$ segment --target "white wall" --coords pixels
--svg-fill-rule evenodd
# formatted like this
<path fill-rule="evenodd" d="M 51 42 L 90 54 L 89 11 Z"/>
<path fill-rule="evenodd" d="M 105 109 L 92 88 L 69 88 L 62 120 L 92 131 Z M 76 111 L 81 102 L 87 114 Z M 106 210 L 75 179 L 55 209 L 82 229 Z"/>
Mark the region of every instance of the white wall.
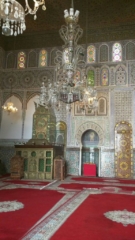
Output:
<path fill-rule="evenodd" d="M 37 102 L 37 100 L 39 97 L 40 96 L 36 96 L 32 98 L 31 98 L 27 105 L 26 116 L 25 115 L 24 130 L 23 139 L 30 139 L 32 138 L 32 134 L 33 120 L 33 115 L 35 111 L 35 107 L 34 102 Z"/>
<path fill-rule="evenodd" d="M 3 139 L 20 139 L 22 134 L 22 105 L 20 101 L 17 97 L 13 96 L 12 97 L 8 99 L 5 103 L 5 105 L 10 101 L 14 103 L 14 106 L 18 108 L 18 112 L 14 113 L 12 113 L 8 114 L 7 112 L 3 110 L 2 113 L 2 119 L 0 131 L 0 138 Z"/>

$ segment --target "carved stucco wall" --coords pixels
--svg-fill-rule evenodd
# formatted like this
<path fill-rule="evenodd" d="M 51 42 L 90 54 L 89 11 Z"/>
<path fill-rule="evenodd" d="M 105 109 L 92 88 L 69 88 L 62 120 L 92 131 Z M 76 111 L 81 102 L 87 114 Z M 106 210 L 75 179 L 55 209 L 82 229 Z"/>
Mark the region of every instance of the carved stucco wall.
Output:
<path fill-rule="evenodd" d="M 114 147 L 114 129 L 116 122 L 123 120 L 130 122 L 133 127 L 133 144 L 135 148 L 135 61 L 124 61 L 121 63 L 111 63 L 111 49 L 112 43 L 105 43 L 110 47 L 109 58 L 109 63 L 94 63 L 92 66 L 95 72 L 95 80 L 97 87 L 98 97 L 105 97 L 107 100 L 107 116 L 98 116 L 97 112 L 94 116 L 76 116 L 75 113 L 74 104 L 72 104 L 72 111 L 66 114 L 66 109 L 64 103 L 58 113 L 56 110 L 56 121 L 64 121 L 67 125 L 67 148 L 75 148 L 81 146 L 81 137 L 84 131 L 91 129 L 95 130 L 100 136 L 101 155 L 100 162 L 101 169 L 100 170 L 101 176 L 114 176 L 114 151 L 112 150 Z M 1 89 L 0 90 L 0 108 L 5 101 L 10 97 L 10 83 L 12 80 L 13 93 L 22 102 L 22 118 L 25 119 L 25 112 L 27 108 L 27 104 L 32 97 L 39 94 L 42 81 L 46 81 L 51 80 L 51 82 L 55 81 L 55 72 L 53 66 L 48 66 L 43 69 L 38 69 L 38 67 L 21 70 L 13 69 L 6 69 L 6 55 L 2 50 L 2 55 L 4 59 L 0 60 L 2 63 L 0 69 L 0 73 L 1 77 L 0 82 Z M 67 150 L 66 155 L 68 163 L 68 173 L 78 175 L 80 156 L 79 150 Z M 100 86 L 101 74 L 101 70 L 103 66 L 107 66 L 109 70 L 109 86 L 103 87 Z M 0 145 L 15 145 L 12 140 L 5 139 Z M 96 43 L 97 49 L 98 50 L 101 43 Z M 125 60 L 126 53 L 124 48 L 123 57 Z M 53 60 L 49 58 L 49 63 L 53 63 Z M 4 160 L 7 165 L 7 169 L 9 169 L 9 164 Z M 6 159 L 3 154 L 1 154 L 2 159 Z M 0 111 L 0 120 L 1 116 L 2 111 Z M 97 62 L 99 58 L 97 53 Z M 91 68 L 87 65 L 87 69 Z M 20 141 L 18 138 L 18 144 Z M 125 43 L 123 42 L 123 47 Z M 49 51 L 51 53 L 50 48 Z"/>

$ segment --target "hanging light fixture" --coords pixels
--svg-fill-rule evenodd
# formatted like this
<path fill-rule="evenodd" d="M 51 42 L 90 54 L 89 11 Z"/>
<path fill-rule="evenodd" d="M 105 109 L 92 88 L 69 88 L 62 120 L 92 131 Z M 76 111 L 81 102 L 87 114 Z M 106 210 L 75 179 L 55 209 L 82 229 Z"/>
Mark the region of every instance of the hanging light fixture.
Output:
<path fill-rule="evenodd" d="M 71 9 L 64 11 L 64 16 L 66 24 L 67 25 L 63 25 L 59 31 L 60 36 L 65 43 L 62 51 L 58 50 L 56 52 L 56 56 L 54 59 L 56 66 L 55 70 L 56 74 L 55 77 L 57 81 L 53 84 L 46 86 L 41 87 L 41 93 L 39 99 L 39 103 L 47 107 L 52 107 L 58 110 L 61 108 L 60 102 L 64 102 L 66 105 L 66 110 L 71 112 L 71 104 L 77 101 L 81 103 L 82 110 L 87 108 L 91 109 L 95 109 L 98 105 L 97 96 L 97 91 L 90 86 L 87 87 L 86 67 L 86 63 L 84 59 L 85 54 L 85 50 L 82 45 L 78 45 L 78 41 L 82 35 L 83 31 L 78 24 L 79 16 L 79 10 L 74 11 L 73 0 L 71 0 Z M 75 76 L 78 70 L 79 68 L 80 74 L 80 79 L 76 80 Z"/>
<path fill-rule="evenodd" d="M 11 83 L 11 88 L 10 97 L 10 101 L 6 103 L 8 104 L 2 106 L 3 110 L 8 112 L 8 114 L 12 113 L 16 113 L 18 110 L 14 105 L 12 101 L 11 102 L 12 90 L 12 80 Z"/>
<path fill-rule="evenodd" d="M 45 0 L 39 0 L 41 1 L 33 0 L 34 4 L 34 8 L 33 9 L 29 6 L 28 1 L 29 0 L 25 0 L 25 5 L 26 3 L 25 9 L 25 11 L 23 7 L 18 1 L 14 0 L 0 0 L 0 25 L 2 29 L 2 34 L 6 36 L 13 36 L 11 35 L 17 36 L 18 34 L 22 34 L 25 29 L 26 29 L 25 20 L 25 15 L 30 14 L 34 15 L 34 19 L 38 18 L 37 17 L 36 15 L 38 8 L 39 10 L 40 5 L 42 5 L 42 9 L 45 10 L 46 10 L 45 4 Z"/>
<path fill-rule="evenodd" d="M 7 111 L 9 115 L 11 113 L 15 113 L 19 110 L 15 107 L 14 108 L 14 104 L 11 102 L 7 102 L 7 105 L 2 106 L 3 110 Z"/>

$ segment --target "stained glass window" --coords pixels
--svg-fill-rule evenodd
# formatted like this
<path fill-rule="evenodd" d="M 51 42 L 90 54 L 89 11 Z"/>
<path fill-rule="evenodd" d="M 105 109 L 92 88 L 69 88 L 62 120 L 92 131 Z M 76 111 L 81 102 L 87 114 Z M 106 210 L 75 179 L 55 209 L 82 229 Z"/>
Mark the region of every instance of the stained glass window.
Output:
<path fill-rule="evenodd" d="M 122 60 L 122 48 L 120 43 L 116 43 L 113 45 L 112 52 L 112 58 L 113 62 L 118 62 Z"/>
<path fill-rule="evenodd" d="M 108 60 L 108 46 L 106 45 L 102 45 L 100 48 L 100 62 L 107 62 Z"/>
<path fill-rule="evenodd" d="M 103 86 L 107 86 L 108 85 L 109 77 L 108 69 L 107 68 L 103 68 L 101 72 L 101 85 Z"/>
<path fill-rule="evenodd" d="M 131 60 L 135 59 L 135 44 L 131 42 L 127 44 L 126 47 L 126 60 Z"/>
<path fill-rule="evenodd" d="M 26 54 L 24 52 L 20 52 L 18 53 L 18 57 L 17 68 L 20 69 L 24 69 L 26 66 Z"/>
<path fill-rule="evenodd" d="M 95 62 L 95 52 L 96 54 L 95 47 L 92 45 L 90 45 L 87 49 L 87 63 L 91 63 Z"/>
<path fill-rule="evenodd" d="M 90 86 L 94 86 L 95 84 L 95 79 L 94 70 L 89 70 L 87 74 L 87 85 Z"/>
<path fill-rule="evenodd" d="M 47 51 L 44 49 L 42 49 L 39 54 L 39 62 L 38 66 L 41 67 L 46 67 L 47 65 Z"/>

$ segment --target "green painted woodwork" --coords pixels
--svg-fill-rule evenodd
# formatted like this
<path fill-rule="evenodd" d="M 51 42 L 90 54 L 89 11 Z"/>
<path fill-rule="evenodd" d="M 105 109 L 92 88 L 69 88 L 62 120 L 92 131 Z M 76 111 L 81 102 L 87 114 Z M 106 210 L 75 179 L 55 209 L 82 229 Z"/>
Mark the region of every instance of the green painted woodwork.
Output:
<path fill-rule="evenodd" d="M 24 171 L 28 171 L 28 159 L 26 158 L 24 158 Z"/>
<path fill-rule="evenodd" d="M 46 159 L 46 164 L 51 164 L 51 159 Z"/>
<path fill-rule="evenodd" d="M 44 172 L 44 159 L 39 159 L 39 171 L 40 171 Z"/>
<path fill-rule="evenodd" d="M 51 151 L 47 151 L 46 153 L 46 157 L 51 157 Z"/>
<path fill-rule="evenodd" d="M 51 166 L 46 166 L 46 172 L 51 172 Z"/>

